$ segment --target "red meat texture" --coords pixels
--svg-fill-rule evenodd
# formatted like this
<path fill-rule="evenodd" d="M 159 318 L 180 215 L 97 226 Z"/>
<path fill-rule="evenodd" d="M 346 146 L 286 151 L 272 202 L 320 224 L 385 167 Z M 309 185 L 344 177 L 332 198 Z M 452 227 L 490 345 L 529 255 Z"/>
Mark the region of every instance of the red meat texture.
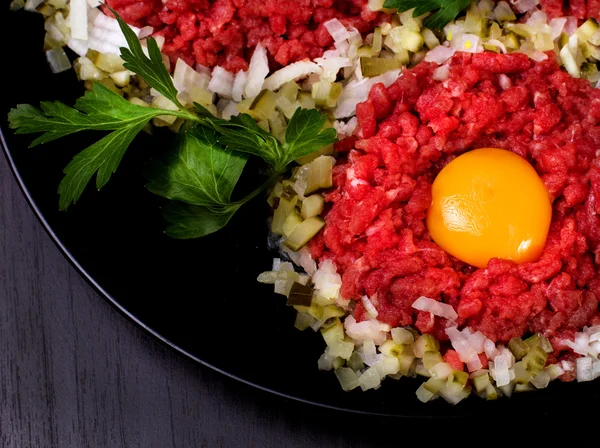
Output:
<path fill-rule="evenodd" d="M 541 4 L 542 8 L 548 15 L 551 18 L 566 16 L 572 16 L 580 20 L 588 18 L 600 18 L 600 0 L 571 0 L 567 1 L 563 0 L 541 0 Z"/>
<path fill-rule="evenodd" d="M 355 300 L 366 294 L 374 299 L 380 320 L 394 326 L 414 325 L 421 331 L 446 341 L 446 320 L 410 307 L 420 295 L 450 304 L 458 311 L 458 324 L 482 331 L 491 340 L 505 342 L 529 332 L 540 332 L 551 339 L 599 321 L 600 276 L 596 267 L 600 259 L 600 160 L 596 151 L 600 143 L 600 91 L 591 87 L 589 81 L 573 78 L 561 70 L 550 53 L 547 61 L 534 63 L 522 54 L 502 55 L 457 53 L 450 62 L 450 78 L 442 82 L 433 81 L 432 72 L 438 65 L 423 63 L 407 71 L 391 86 L 375 85 L 367 101 L 357 107 L 358 135 L 336 144 L 341 156 L 334 170 L 334 187 L 325 195 L 329 205 L 324 231 L 309 244 L 314 258 L 334 260 L 343 278 L 342 297 Z M 448 255 L 431 240 L 424 220 L 431 201 L 431 185 L 437 173 L 456 156 L 469 150 L 486 147 L 505 148 L 527 159 L 540 174 L 553 200 L 553 220 L 544 251 L 538 261 L 520 264 L 493 258 L 485 269 L 474 268 Z M 359 300 L 354 311 L 357 319 L 369 318 Z M 510 77 L 510 87 L 503 91 L 498 77 Z"/>
<path fill-rule="evenodd" d="M 164 35 L 165 43 L 162 51 L 169 56 L 173 67 L 179 57 L 194 68 L 196 63 L 209 67 L 220 66 L 231 72 L 247 70 L 250 57 L 256 45 L 260 43 L 268 50 L 271 70 L 306 58 L 313 59 L 322 56 L 323 52 L 333 44 L 333 40 L 323 24 L 333 18 L 338 18 L 346 27 L 354 27 L 362 33 L 367 33 L 384 19 L 384 15 L 370 10 L 366 0 L 144 0 L 108 0 L 108 5 L 118 12 L 128 24 L 136 26 L 153 26 L 156 35 Z"/>

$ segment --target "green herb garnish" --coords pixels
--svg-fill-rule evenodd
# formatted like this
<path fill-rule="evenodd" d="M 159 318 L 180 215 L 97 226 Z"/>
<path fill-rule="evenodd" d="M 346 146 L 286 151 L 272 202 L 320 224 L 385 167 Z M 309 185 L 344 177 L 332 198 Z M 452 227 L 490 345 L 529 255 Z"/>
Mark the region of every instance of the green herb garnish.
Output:
<path fill-rule="evenodd" d="M 196 238 L 212 233 L 225 226 L 236 211 L 244 204 L 266 189 L 278 175 L 282 175 L 292 161 L 332 143 L 336 140 L 335 129 L 323 129 L 326 119 L 319 111 L 298 109 L 289 121 L 284 144 L 264 130 L 246 113 L 227 121 L 217 118 L 200 105 L 195 104 L 195 111 L 186 110 L 177 99 L 177 91 L 163 62 L 158 46 L 153 38 L 147 39 L 149 58 L 144 54 L 140 42 L 125 22 L 113 11 L 126 38 L 129 48 L 121 48 L 121 54 L 126 68 L 138 74 L 152 87 L 175 104 L 180 110 L 153 109 L 131 104 L 118 94 L 99 84 L 77 101 L 74 108 L 59 102 L 42 102 L 39 109 L 30 105 L 19 105 L 9 113 L 10 126 L 19 134 L 43 133 L 30 146 L 36 146 L 78 132 L 91 130 L 111 132 L 75 156 L 65 169 L 65 176 L 59 186 L 59 208 L 64 210 L 77 201 L 92 178 L 96 173 L 96 188 L 102 188 L 116 169 L 130 144 L 152 118 L 163 115 L 170 115 L 186 120 L 177 138 L 176 146 L 163 163 L 153 162 L 148 172 L 150 191 L 172 201 L 164 208 L 164 216 L 171 224 L 167 229 L 167 234 L 177 238 Z M 261 157 L 269 166 L 264 183 L 241 199 L 233 201 L 232 194 L 244 169 L 249 154 Z"/>
<path fill-rule="evenodd" d="M 465 9 L 470 4 L 472 0 L 386 0 L 384 4 L 384 8 L 396 9 L 400 12 L 404 12 L 414 8 L 413 17 L 418 17 L 428 12 L 437 11 L 425 20 L 424 25 L 431 29 L 442 29 L 448 23 L 455 19 L 461 11 Z"/>

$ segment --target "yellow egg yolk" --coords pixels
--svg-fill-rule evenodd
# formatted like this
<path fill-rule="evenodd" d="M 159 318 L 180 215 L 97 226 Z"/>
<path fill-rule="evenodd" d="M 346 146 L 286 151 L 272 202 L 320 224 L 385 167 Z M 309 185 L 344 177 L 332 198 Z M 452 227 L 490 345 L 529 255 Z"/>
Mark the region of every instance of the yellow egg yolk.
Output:
<path fill-rule="evenodd" d="M 484 269 L 491 258 L 508 259 L 520 264 L 538 260 L 545 244 L 551 220 L 552 208 L 549 195 L 541 179 L 531 165 L 523 158 L 509 151 L 495 148 L 484 148 L 468 152 L 456 158 L 440 171 L 432 186 L 432 203 L 427 216 L 428 231 L 435 242 L 448 253 L 466 263 Z"/>

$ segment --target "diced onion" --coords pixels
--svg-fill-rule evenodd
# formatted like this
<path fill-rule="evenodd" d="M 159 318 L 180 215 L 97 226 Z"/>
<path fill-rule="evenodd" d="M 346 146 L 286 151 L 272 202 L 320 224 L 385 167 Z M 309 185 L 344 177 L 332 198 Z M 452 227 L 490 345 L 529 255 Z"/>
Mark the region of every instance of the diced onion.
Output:
<path fill-rule="evenodd" d="M 367 312 L 372 319 L 376 319 L 378 315 L 378 311 L 377 310 L 371 301 L 368 296 L 364 295 L 361 300 Z"/>
<path fill-rule="evenodd" d="M 88 38 L 88 5 L 86 0 L 70 0 L 69 24 L 71 29 L 71 34 L 72 38 L 86 41 Z"/>
<path fill-rule="evenodd" d="M 539 5 L 540 1 L 541 0 L 511 0 L 511 2 L 516 10 L 520 13 L 525 13 Z"/>
<path fill-rule="evenodd" d="M 566 340 L 564 342 L 565 345 L 571 348 L 574 352 L 587 357 L 589 345 L 589 336 L 584 333 L 576 333 L 574 341 Z"/>
<path fill-rule="evenodd" d="M 53 73 L 59 73 L 71 69 L 71 64 L 66 54 L 63 49 L 59 47 L 46 51 L 46 57 Z"/>
<path fill-rule="evenodd" d="M 550 21 L 549 25 L 552 31 L 551 32 L 551 36 L 553 40 L 555 40 L 559 37 L 563 31 L 567 22 L 567 18 L 563 17 L 558 17 L 560 18 L 555 18 Z"/>
<path fill-rule="evenodd" d="M 490 372 L 495 381 L 497 386 L 504 386 L 510 383 L 509 365 L 508 360 L 505 354 L 499 354 L 494 358 L 493 365 L 493 369 L 490 370 Z"/>
<path fill-rule="evenodd" d="M 374 85 L 380 82 L 388 87 L 400 76 L 401 70 L 393 70 L 372 78 L 366 78 L 360 81 L 353 81 L 347 84 L 338 98 L 338 104 L 333 116 L 337 119 L 353 116 L 355 113 L 357 104 L 366 100 L 371 89 Z"/>
<path fill-rule="evenodd" d="M 486 44 L 494 45 L 502 51 L 502 53 L 506 54 L 507 52 L 507 50 L 504 44 L 500 41 L 496 39 L 491 39 L 486 42 Z"/>
<path fill-rule="evenodd" d="M 263 87 L 264 81 L 269 71 L 266 49 L 259 43 L 256 47 L 250 61 L 248 72 L 248 78 L 245 87 L 245 96 L 248 98 L 256 97 L 261 91 Z"/>
<path fill-rule="evenodd" d="M 448 79 L 450 75 L 450 70 L 448 65 L 442 65 L 434 70 L 432 74 L 432 78 L 437 81 L 444 81 Z"/>
<path fill-rule="evenodd" d="M 466 336 L 456 327 L 448 327 L 445 331 L 449 337 L 452 345 L 458 354 L 460 359 L 467 364 L 469 371 L 473 371 L 481 369 L 482 367 L 481 361 L 476 350 L 471 347 Z"/>
<path fill-rule="evenodd" d="M 386 341 L 387 334 L 392 328 L 388 325 L 380 322 L 376 320 L 372 320 L 357 322 L 353 316 L 349 316 L 344 320 L 344 325 L 347 335 L 358 342 L 366 340 L 372 340 L 379 345 Z"/>
<path fill-rule="evenodd" d="M 434 62 L 438 64 L 442 64 L 449 59 L 455 54 L 456 50 L 452 47 L 448 47 L 441 45 L 428 52 L 424 59 L 427 62 Z"/>
<path fill-rule="evenodd" d="M 44 0 L 27 0 L 24 5 L 24 9 L 28 11 L 36 11 L 37 8 L 42 4 Z M 87 18 L 86 21 L 87 23 Z"/>
<path fill-rule="evenodd" d="M 86 55 L 88 51 L 88 45 L 87 41 L 77 40 L 79 39 L 70 38 L 67 43 L 67 46 L 77 54 L 82 57 Z"/>
<path fill-rule="evenodd" d="M 275 91 L 288 82 L 313 73 L 321 74 L 322 70 L 316 63 L 308 61 L 298 61 L 287 66 L 275 72 L 264 81 L 263 87 L 268 90 Z"/>
<path fill-rule="evenodd" d="M 208 90 L 226 98 L 231 98 L 234 79 L 234 74 L 228 71 L 221 67 L 216 66 L 213 70 L 211 79 L 208 85 Z"/>
<path fill-rule="evenodd" d="M 498 76 L 498 80 L 500 87 L 504 90 L 506 90 L 512 87 L 512 82 L 510 78 L 505 74 L 499 74 Z"/>
<path fill-rule="evenodd" d="M 480 39 L 477 35 L 465 33 L 454 36 L 451 42 L 451 46 L 457 51 L 472 53 L 479 53 L 483 52 L 483 48 L 480 42 Z"/>
<path fill-rule="evenodd" d="M 499 353 L 494 342 L 487 338 L 484 342 L 484 349 L 486 356 L 488 359 L 492 359 L 499 354 Z"/>
<path fill-rule="evenodd" d="M 233 100 L 238 102 L 242 101 L 244 92 L 244 88 L 247 81 L 248 74 L 247 71 L 239 71 L 235 76 L 232 88 L 232 93 L 231 93 Z"/>
<path fill-rule="evenodd" d="M 431 313 L 436 316 L 442 317 L 451 320 L 456 320 L 458 317 L 458 315 L 452 306 L 432 299 L 424 296 L 420 296 L 412 305 L 412 307 L 418 310 L 423 311 L 427 311 Z"/>
<path fill-rule="evenodd" d="M 576 377 L 579 382 L 589 381 L 593 380 L 593 373 L 592 358 L 585 356 L 587 357 L 581 357 L 576 360 Z"/>
<path fill-rule="evenodd" d="M 331 260 L 324 260 L 313 276 L 313 281 L 317 294 L 327 299 L 336 298 L 338 294 L 342 284 L 341 276 L 337 272 L 336 266 L 334 264 Z"/>
<path fill-rule="evenodd" d="M 338 19 L 335 18 L 328 21 L 323 24 L 333 39 L 335 43 L 341 42 L 346 40 L 350 37 L 350 33 L 348 31 L 345 27 Z"/>

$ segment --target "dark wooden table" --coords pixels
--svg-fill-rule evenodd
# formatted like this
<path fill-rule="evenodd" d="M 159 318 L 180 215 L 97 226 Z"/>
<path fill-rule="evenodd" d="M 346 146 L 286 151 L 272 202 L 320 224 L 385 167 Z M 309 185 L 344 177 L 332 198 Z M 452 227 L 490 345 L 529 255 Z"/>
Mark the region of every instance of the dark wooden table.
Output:
<path fill-rule="evenodd" d="M 398 445 L 398 421 L 363 417 L 302 404 L 252 388 L 195 363 L 172 351 L 144 332 L 111 306 L 84 281 L 60 253 L 34 216 L 8 167 L 5 157 L 0 153 L 0 446 L 13 448 L 72 447 L 194 447 L 341 447 Z"/>

